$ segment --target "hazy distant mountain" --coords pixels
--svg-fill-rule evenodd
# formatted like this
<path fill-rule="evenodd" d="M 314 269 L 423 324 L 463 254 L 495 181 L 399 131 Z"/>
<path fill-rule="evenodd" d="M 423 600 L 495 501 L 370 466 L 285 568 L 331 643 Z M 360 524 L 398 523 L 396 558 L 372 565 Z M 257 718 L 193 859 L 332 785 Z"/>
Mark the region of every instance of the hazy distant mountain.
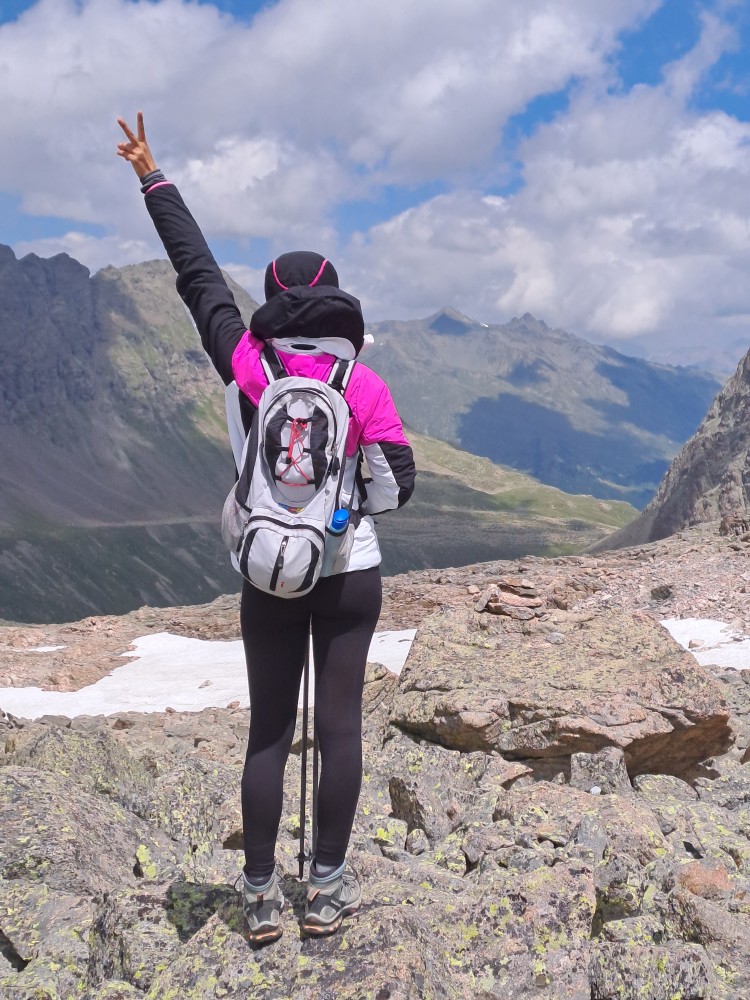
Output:
<path fill-rule="evenodd" d="M 126 610 L 142 604 L 177 605 L 200 602 L 238 587 L 239 579 L 229 565 L 218 534 L 218 511 L 233 478 L 224 423 L 222 389 L 175 291 L 172 267 L 163 260 L 94 274 L 64 254 L 45 260 L 32 255 L 17 261 L 9 247 L 0 249 L 0 619 L 51 621 Z M 421 440 L 415 444 L 421 471 L 416 498 L 400 515 L 380 518 L 386 572 L 540 552 L 564 552 L 580 549 L 635 516 L 629 506 L 568 497 L 456 450 Z M 444 403 L 456 396 L 455 416 L 467 398 L 474 404 L 495 385 L 486 356 L 482 376 L 465 368 L 477 330 L 456 335 L 467 322 L 442 312 L 425 338 L 449 360 L 439 381 L 420 381 L 419 396 L 427 390 L 428 412 L 451 417 Z M 408 423 L 414 389 L 396 364 L 393 392 Z M 401 357 L 403 345 L 380 345 L 369 356 L 376 363 Z M 520 386 L 539 381 L 533 361 L 525 374 L 519 360 L 510 376 Z M 246 320 L 257 304 L 235 284 L 234 293 Z M 448 436 L 450 419 L 444 425 L 428 419 L 433 436 Z M 413 339 L 417 359 L 427 353 L 418 333 Z M 494 418 L 490 410 L 484 427 L 491 438 Z M 524 416 L 524 394 L 513 395 Z M 589 346 L 568 337 L 581 353 Z"/>
<path fill-rule="evenodd" d="M 697 431 L 677 455 L 652 500 L 637 519 L 598 545 L 598 550 L 645 543 L 667 537 L 690 525 L 734 515 L 740 523 L 750 524 L 750 351 L 740 363 L 735 373 L 714 401 Z"/>
<path fill-rule="evenodd" d="M 364 359 L 387 379 L 399 401 L 405 420 L 417 430 L 529 474 L 567 492 L 626 500 L 640 507 L 649 501 L 676 451 L 695 430 L 721 385 L 714 376 L 692 370 L 653 364 L 580 339 L 561 330 L 553 330 L 528 314 L 503 325 L 483 325 L 451 310 L 443 310 L 425 320 L 378 323 L 368 327 L 376 342 Z"/>
<path fill-rule="evenodd" d="M 747 339 L 740 338 L 728 341 L 722 338 L 713 336 L 712 331 L 708 331 L 700 343 L 660 346 L 645 338 L 637 338 L 626 342 L 628 353 L 646 358 L 650 361 L 659 364 L 685 366 L 714 374 L 723 384 L 734 372 L 738 364 L 748 349 Z"/>

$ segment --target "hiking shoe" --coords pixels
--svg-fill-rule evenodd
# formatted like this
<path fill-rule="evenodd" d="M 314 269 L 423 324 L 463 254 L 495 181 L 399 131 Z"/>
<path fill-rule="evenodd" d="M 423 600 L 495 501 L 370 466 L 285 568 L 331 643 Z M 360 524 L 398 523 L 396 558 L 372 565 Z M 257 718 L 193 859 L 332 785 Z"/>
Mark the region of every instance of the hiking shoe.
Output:
<path fill-rule="evenodd" d="M 254 942 L 261 943 L 273 941 L 280 937 L 283 930 L 280 923 L 280 914 L 284 906 L 285 900 L 281 890 L 277 874 L 275 871 L 267 884 L 259 888 L 252 885 L 243 872 L 242 904 L 249 928 L 248 939 Z"/>
<path fill-rule="evenodd" d="M 357 910 L 361 901 L 361 890 L 356 873 L 350 868 L 342 865 L 340 869 L 323 878 L 315 876 L 314 871 L 310 871 L 305 915 L 301 929 L 309 935 L 321 935 L 332 934 L 340 927 L 343 917 Z"/>

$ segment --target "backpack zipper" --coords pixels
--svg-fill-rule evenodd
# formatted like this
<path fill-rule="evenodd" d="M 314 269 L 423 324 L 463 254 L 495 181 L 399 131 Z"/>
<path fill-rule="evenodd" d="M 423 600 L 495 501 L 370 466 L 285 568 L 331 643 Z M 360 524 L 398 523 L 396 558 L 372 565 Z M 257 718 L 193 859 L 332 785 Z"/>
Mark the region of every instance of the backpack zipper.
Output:
<path fill-rule="evenodd" d="M 279 575 L 283 567 L 285 551 L 289 540 L 289 536 L 284 536 L 281 543 L 269 585 L 270 590 L 276 590 Z"/>

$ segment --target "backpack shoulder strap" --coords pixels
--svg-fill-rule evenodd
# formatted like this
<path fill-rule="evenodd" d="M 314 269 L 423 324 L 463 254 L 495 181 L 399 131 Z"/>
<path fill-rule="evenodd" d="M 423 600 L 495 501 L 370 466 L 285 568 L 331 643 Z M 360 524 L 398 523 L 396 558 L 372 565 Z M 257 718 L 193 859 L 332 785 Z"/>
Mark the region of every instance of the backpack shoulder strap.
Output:
<path fill-rule="evenodd" d="M 334 364 L 328 379 L 327 384 L 343 395 L 345 392 L 351 378 L 356 361 L 340 359 Z"/>
<path fill-rule="evenodd" d="M 260 362 L 269 384 L 276 380 L 289 376 L 283 365 L 274 347 L 270 344 L 266 343 L 259 355 Z"/>

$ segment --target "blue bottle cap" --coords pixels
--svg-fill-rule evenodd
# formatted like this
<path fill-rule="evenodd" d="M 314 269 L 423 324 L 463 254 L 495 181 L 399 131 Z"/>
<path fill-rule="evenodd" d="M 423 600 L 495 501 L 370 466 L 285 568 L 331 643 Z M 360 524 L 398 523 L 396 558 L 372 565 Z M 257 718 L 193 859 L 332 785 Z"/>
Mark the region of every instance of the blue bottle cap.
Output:
<path fill-rule="evenodd" d="M 331 530 L 336 533 L 344 531 L 348 525 L 349 519 L 349 511 L 345 509 L 338 509 L 333 513 L 331 523 Z"/>

